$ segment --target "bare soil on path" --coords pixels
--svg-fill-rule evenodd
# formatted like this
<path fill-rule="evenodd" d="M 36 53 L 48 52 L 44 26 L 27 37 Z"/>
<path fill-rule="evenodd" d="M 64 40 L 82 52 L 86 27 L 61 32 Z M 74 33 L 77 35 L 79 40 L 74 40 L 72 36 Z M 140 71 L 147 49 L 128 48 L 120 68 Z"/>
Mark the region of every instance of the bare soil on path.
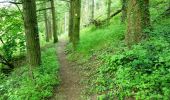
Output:
<path fill-rule="evenodd" d="M 82 100 L 81 95 L 82 86 L 80 84 L 80 78 L 81 78 L 79 74 L 79 73 L 76 72 L 75 69 L 73 62 L 69 62 L 66 57 L 65 48 L 67 44 L 67 41 L 65 39 L 61 39 L 57 45 L 57 52 L 59 61 L 60 69 L 60 76 L 61 82 L 57 89 L 56 88 L 55 93 L 52 99 L 50 100 Z"/>

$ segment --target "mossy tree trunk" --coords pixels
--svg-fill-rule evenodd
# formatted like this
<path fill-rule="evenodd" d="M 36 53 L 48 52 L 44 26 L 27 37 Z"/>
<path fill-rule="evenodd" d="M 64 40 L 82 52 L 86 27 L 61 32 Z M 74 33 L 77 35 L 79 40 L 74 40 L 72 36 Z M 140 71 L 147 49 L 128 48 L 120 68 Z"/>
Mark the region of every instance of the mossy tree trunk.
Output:
<path fill-rule="evenodd" d="M 122 19 L 121 17 L 122 24 L 123 22 L 124 24 L 127 17 L 127 0 L 121 0 L 122 6 L 122 17 L 121 15 Z"/>
<path fill-rule="evenodd" d="M 149 5 L 149 0 L 128 0 L 127 18 L 127 25 L 126 42 L 128 46 L 130 46 L 135 43 L 141 42 L 140 41 L 144 38 L 146 38 L 147 34 L 144 30 L 150 27 L 150 22 Z"/>
<path fill-rule="evenodd" d="M 41 57 L 40 44 L 39 39 L 38 26 L 36 12 L 36 5 L 35 0 L 23 0 L 23 7 L 24 23 L 25 32 L 26 40 L 26 44 L 27 52 L 28 62 L 31 67 L 34 66 L 39 66 L 41 63 Z"/>
<path fill-rule="evenodd" d="M 58 42 L 57 29 L 56 16 L 54 2 L 54 0 L 51 0 L 51 6 L 52 16 L 53 30 L 53 35 L 54 43 L 57 43 Z"/>
<path fill-rule="evenodd" d="M 81 5 L 81 0 L 73 0 L 72 4 L 73 2 L 73 30 L 72 41 L 74 49 L 75 49 L 80 39 L 80 35 L 79 37 L 80 31 L 80 19 Z"/>

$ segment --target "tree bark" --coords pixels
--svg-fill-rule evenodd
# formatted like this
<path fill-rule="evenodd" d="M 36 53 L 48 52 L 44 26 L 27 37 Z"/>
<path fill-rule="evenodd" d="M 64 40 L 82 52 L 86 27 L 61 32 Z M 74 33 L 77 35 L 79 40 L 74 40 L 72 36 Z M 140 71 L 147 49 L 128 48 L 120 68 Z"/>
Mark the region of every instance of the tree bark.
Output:
<path fill-rule="evenodd" d="M 80 19 L 81 5 L 81 0 L 73 0 L 73 8 L 74 6 L 73 11 L 73 35 L 72 40 L 74 49 L 75 49 L 78 43 L 80 38 L 79 33 L 80 35 Z"/>
<path fill-rule="evenodd" d="M 110 20 L 111 8 L 111 0 L 107 0 L 107 7 L 108 5 L 107 12 L 107 22 L 109 25 Z"/>
<path fill-rule="evenodd" d="M 94 4 L 94 0 L 90 0 L 92 1 L 91 8 L 91 20 L 95 19 L 94 18 L 94 9 L 95 5 Z"/>
<path fill-rule="evenodd" d="M 57 30 L 56 17 L 54 4 L 54 0 L 51 0 L 51 6 L 52 16 L 53 30 L 53 35 L 54 43 L 57 43 L 58 41 Z"/>
<path fill-rule="evenodd" d="M 49 40 L 52 40 L 53 36 L 53 32 L 52 21 L 52 13 L 51 9 L 49 10 L 47 10 L 47 17 L 48 21 L 47 19 L 48 24 L 49 34 Z M 47 2 L 47 6 L 51 8 L 51 2 Z"/>
<path fill-rule="evenodd" d="M 126 42 L 129 47 L 133 44 L 139 42 L 148 35 L 146 33 L 145 30 L 146 29 L 150 27 L 150 22 L 149 5 L 149 0 L 130 0 L 128 1 L 127 18 L 127 25 Z"/>
<path fill-rule="evenodd" d="M 74 14 L 73 9 L 73 0 L 70 0 L 70 4 L 69 13 L 69 35 L 68 33 L 69 37 L 69 41 L 72 42 L 73 38 L 72 40 L 73 35 L 72 37 L 73 33 L 73 17 L 74 19 L 73 12 Z"/>
<path fill-rule="evenodd" d="M 53 35 L 52 32 L 53 34 L 52 24 L 52 20 L 51 15 L 50 17 L 47 13 L 47 16 L 50 18 L 47 20 L 48 24 L 49 34 L 49 40 L 52 40 Z"/>
<path fill-rule="evenodd" d="M 127 0 L 121 0 L 122 4 L 122 11 L 121 22 L 124 23 L 125 23 L 125 21 L 127 17 Z"/>
<path fill-rule="evenodd" d="M 64 32 L 66 35 L 67 31 L 67 25 L 68 27 L 67 22 L 67 11 L 64 16 Z"/>
<path fill-rule="evenodd" d="M 35 0 L 23 0 L 23 6 L 24 22 L 25 34 L 26 40 L 27 56 L 28 62 L 30 66 L 39 66 L 41 63 L 41 58 L 40 43 L 39 41 L 38 26 L 36 14 L 36 5 Z"/>
<path fill-rule="evenodd" d="M 49 32 L 50 28 L 49 30 L 49 25 L 47 16 L 47 12 L 48 11 L 44 10 L 44 16 L 45 22 L 45 26 L 46 32 L 45 30 L 46 34 L 45 32 L 46 38 L 46 42 L 49 42 L 49 35 L 50 33 Z M 46 4 L 45 2 L 45 6 L 46 8 Z"/>

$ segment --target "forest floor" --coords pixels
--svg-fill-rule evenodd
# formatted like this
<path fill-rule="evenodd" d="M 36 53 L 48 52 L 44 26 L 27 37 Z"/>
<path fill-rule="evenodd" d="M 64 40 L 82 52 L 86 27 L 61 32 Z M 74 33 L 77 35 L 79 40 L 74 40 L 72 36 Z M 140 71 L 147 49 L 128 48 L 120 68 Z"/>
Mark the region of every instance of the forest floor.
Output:
<path fill-rule="evenodd" d="M 72 62 L 68 61 L 66 57 L 67 57 L 65 52 L 65 48 L 67 44 L 67 40 L 65 39 L 60 39 L 59 43 L 57 45 L 57 51 L 60 67 L 60 76 L 61 82 L 59 86 L 55 91 L 53 98 L 50 100 L 82 100 L 81 97 L 81 91 L 83 88 L 83 87 L 80 83 L 81 76 L 76 70 L 74 66 L 75 66 L 74 62 Z"/>

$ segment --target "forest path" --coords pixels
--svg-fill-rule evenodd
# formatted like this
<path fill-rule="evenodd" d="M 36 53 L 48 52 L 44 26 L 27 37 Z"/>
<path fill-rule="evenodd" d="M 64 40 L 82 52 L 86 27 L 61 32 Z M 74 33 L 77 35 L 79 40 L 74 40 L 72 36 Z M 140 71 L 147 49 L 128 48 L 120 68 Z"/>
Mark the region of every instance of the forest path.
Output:
<path fill-rule="evenodd" d="M 59 61 L 60 69 L 60 74 L 59 72 L 60 76 L 61 82 L 59 86 L 55 91 L 54 97 L 50 100 L 82 100 L 81 97 L 81 92 L 82 86 L 80 85 L 80 81 L 81 77 L 75 70 L 73 62 L 69 62 L 66 57 L 65 48 L 67 44 L 67 40 L 62 38 L 61 38 L 58 44 L 57 45 L 57 52 Z"/>

